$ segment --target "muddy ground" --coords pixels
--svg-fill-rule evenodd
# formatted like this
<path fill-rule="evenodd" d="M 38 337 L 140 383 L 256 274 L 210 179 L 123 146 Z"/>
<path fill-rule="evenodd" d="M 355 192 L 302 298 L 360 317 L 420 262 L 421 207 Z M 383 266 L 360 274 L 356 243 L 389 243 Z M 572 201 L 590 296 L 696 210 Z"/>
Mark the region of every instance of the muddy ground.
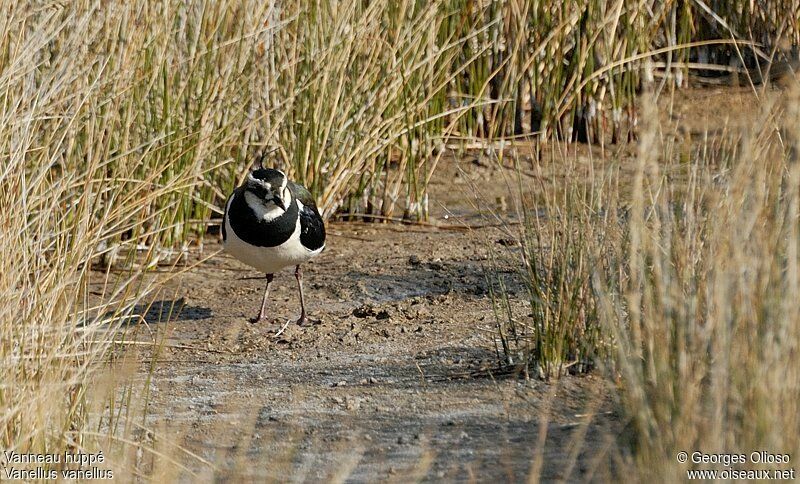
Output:
<path fill-rule="evenodd" d="M 138 331 L 140 340 L 155 337 L 164 344 L 157 355 L 142 352 L 141 380 L 148 376 L 153 361 L 149 422 L 159 437 L 192 452 L 180 462 L 203 480 L 240 481 L 293 480 L 324 481 L 341 476 L 355 482 L 427 480 L 432 481 L 517 481 L 537 476 L 547 480 L 610 480 L 610 473 L 625 451 L 622 439 L 624 423 L 613 386 L 598 372 L 546 382 L 499 374 L 494 331 L 495 322 L 485 270 L 502 275 L 518 314 L 527 310 L 527 293 L 515 271 L 519 249 L 493 218 L 477 213 L 489 207 L 513 222 L 513 196 L 508 195 L 509 170 L 476 155 L 442 161 L 431 187 L 431 210 L 436 227 L 392 224 L 337 223 L 329 226 L 329 242 L 323 254 L 305 266 L 306 297 L 311 315 L 320 323 L 303 328 L 290 323 L 278 337 L 274 335 L 300 311 L 294 278 L 289 268 L 275 277 L 269 308 L 274 322 L 253 324 L 247 320 L 257 312 L 264 284 L 263 276 L 222 252 L 189 271 L 171 285 L 147 315 L 153 335 Z M 708 123 L 707 116 L 731 110 L 724 103 L 746 106 L 750 102 L 744 89 L 734 98 L 722 91 L 704 90 L 695 95 L 679 94 L 667 121 L 684 122 L 690 132 Z M 221 249 L 215 240 L 206 240 L 201 258 Z M 598 153 L 582 146 L 576 160 L 596 158 Z M 198 478 L 182 471 L 181 480 L 192 483 Z M 630 156 L 611 146 L 608 156 Z M 558 177 L 558 167 L 550 167 L 544 176 Z M 490 263 L 492 253 L 502 255 L 495 264 Z"/>

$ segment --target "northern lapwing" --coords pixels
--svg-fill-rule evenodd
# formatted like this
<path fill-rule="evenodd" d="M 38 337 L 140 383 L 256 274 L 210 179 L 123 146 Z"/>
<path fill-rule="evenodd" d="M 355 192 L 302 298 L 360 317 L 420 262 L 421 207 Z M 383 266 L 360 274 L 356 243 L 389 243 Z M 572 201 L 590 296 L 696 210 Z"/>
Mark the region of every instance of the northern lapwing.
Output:
<path fill-rule="evenodd" d="M 242 185 L 235 189 L 227 201 L 222 227 L 224 249 L 238 260 L 266 274 L 266 283 L 260 313 L 251 321 L 258 322 L 265 319 L 270 285 L 275 273 L 286 267 L 295 266 L 295 275 L 300 295 L 301 313 L 297 323 L 302 325 L 308 322 L 304 300 L 301 264 L 321 253 L 325 246 L 325 226 L 312 195 L 305 187 L 289 180 L 284 172 L 276 169 L 263 168 L 259 161 L 253 168 Z"/>

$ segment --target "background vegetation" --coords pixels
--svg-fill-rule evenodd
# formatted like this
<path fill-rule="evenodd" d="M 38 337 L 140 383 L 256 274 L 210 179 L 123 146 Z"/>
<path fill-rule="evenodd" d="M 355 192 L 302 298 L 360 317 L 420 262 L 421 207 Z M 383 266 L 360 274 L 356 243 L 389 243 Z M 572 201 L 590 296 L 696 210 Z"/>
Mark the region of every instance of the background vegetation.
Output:
<path fill-rule="evenodd" d="M 696 69 L 737 73 L 757 85 L 767 62 L 800 43 L 798 5 L 793 1 L 745 2 L 578 0 L 568 2 L 437 0 L 422 1 L 192 2 L 150 0 L 138 2 L 6 2 L 0 28 L 0 435 L 4 449 L 49 453 L 91 445 L 86 439 L 109 426 L 108 408 L 86 396 L 124 318 L 160 284 L 149 269 L 174 258 L 167 249 L 198 242 L 259 151 L 315 192 L 326 216 L 376 215 L 411 219 L 428 217 L 427 183 L 447 146 L 466 149 L 533 134 L 540 141 L 622 142 L 640 135 L 638 163 L 630 190 L 618 190 L 620 171 L 601 171 L 585 185 L 547 188 L 548 222 L 526 215 L 521 265 L 530 290 L 533 319 L 512 332 L 514 351 L 543 378 L 591 361 L 600 342 L 610 356 L 602 365 L 622 377 L 622 394 L 636 433 L 636 460 L 643 472 L 669 472 L 662 457 L 678 448 L 729 448 L 762 444 L 798 455 L 797 343 L 798 241 L 797 104 L 765 105 L 762 124 L 721 148 L 692 150 L 679 178 L 658 169 L 678 156 L 657 130 L 655 111 L 642 111 L 639 94 L 644 81 L 651 95 L 694 81 Z"/>

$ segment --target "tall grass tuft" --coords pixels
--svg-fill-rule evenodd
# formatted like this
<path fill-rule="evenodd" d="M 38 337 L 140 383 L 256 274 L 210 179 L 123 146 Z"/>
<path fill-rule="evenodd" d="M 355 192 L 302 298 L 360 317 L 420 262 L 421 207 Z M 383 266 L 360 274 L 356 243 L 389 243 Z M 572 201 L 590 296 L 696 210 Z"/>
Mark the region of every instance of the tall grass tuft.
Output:
<path fill-rule="evenodd" d="M 180 162 L 187 151 L 200 150 L 198 138 L 193 142 L 164 126 L 160 130 L 139 101 L 154 94 L 159 79 L 146 77 L 130 59 L 137 34 L 124 30 L 135 23 L 141 11 L 122 12 L 119 6 L 78 5 L 72 10 L 56 4 L 35 9 L 30 5 L 16 4 L 3 8 L 7 15 L 0 27 L 0 49 L 3 67 L 0 83 L 0 361 L 0 443 L 4 450 L 22 453 L 58 453 L 96 450 L 95 432 L 104 392 L 94 384 L 122 323 L 136 316 L 133 311 L 160 284 L 149 271 L 160 261 L 158 241 L 169 241 L 181 226 L 183 195 L 192 192 L 199 183 L 193 165 Z"/>
<path fill-rule="evenodd" d="M 354 2 L 346 4 L 318 0 L 310 3 L 286 2 L 273 16 L 282 25 L 270 37 L 263 56 L 254 60 L 259 73 L 255 81 L 263 95 L 252 97 L 253 109 L 264 121 L 255 125 L 247 142 L 274 152 L 273 159 L 317 195 L 326 217 L 340 211 L 392 216 L 397 210 L 414 217 L 427 218 L 425 190 L 431 169 L 433 152 L 443 133 L 447 114 L 464 109 L 448 110 L 445 101 L 446 89 L 458 71 L 457 55 L 470 32 L 461 37 L 442 33 L 441 25 L 446 18 L 445 2 Z"/>
<path fill-rule="evenodd" d="M 617 342 L 617 367 L 623 386 L 623 401 L 631 418 L 635 437 L 635 460 L 644 477 L 683 478 L 688 466 L 676 463 L 676 452 L 745 453 L 761 450 L 794 456 L 800 448 L 798 357 L 800 311 L 795 303 L 800 295 L 800 229 L 800 181 L 798 93 L 784 102 L 769 101 L 752 127 L 742 133 L 731 150 L 699 146 L 693 166 L 679 180 L 660 167 L 665 160 L 675 159 L 668 145 L 659 138 L 655 122 L 644 130 L 625 234 L 616 251 L 623 277 L 607 278 L 599 298 L 602 320 Z"/>
<path fill-rule="evenodd" d="M 608 251 L 606 244 L 612 227 L 603 223 L 608 217 L 607 201 L 601 197 L 613 178 L 599 174 L 595 177 L 586 177 L 577 159 L 544 160 L 538 157 L 533 161 L 534 171 L 523 170 L 517 160 L 518 189 L 521 196 L 518 216 L 521 221 L 516 231 L 512 255 L 518 259 L 518 277 L 524 284 L 527 303 L 524 312 L 514 311 L 508 301 L 509 295 L 507 287 L 492 285 L 495 306 L 503 309 L 496 312 L 499 338 L 507 364 L 514 365 L 526 374 L 545 379 L 557 378 L 569 372 L 581 373 L 595 367 L 595 360 L 607 354 L 607 346 L 601 326 L 592 279 L 598 264 L 603 264 Z M 564 165 L 558 177 L 548 177 L 546 165 L 556 162 Z"/>
<path fill-rule="evenodd" d="M 800 450 L 799 355 L 800 236 L 800 92 L 765 96 L 761 111 L 745 128 L 707 135 L 687 153 L 679 132 L 663 125 L 649 89 L 640 100 L 642 126 L 635 160 L 600 163 L 582 176 L 571 169 L 570 160 L 557 160 L 566 165 L 565 178 L 520 190 L 528 200 L 519 236 L 522 278 L 529 289 L 530 315 L 513 312 L 505 290 L 498 299 L 498 335 L 510 362 L 546 378 L 557 376 L 572 364 L 587 362 L 602 367 L 619 386 L 623 409 L 630 420 L 632 469 L 642 479 L 675 480 L 685 478 L 687 469 L 701 467 L 676 461 L 678 451 L 748 455 L 757 451 L 794 455 Z M 785 469 L 792 467 L 769 464 L 762 468 Z M 546 179 L 540 171 L 535 179 Z"/>

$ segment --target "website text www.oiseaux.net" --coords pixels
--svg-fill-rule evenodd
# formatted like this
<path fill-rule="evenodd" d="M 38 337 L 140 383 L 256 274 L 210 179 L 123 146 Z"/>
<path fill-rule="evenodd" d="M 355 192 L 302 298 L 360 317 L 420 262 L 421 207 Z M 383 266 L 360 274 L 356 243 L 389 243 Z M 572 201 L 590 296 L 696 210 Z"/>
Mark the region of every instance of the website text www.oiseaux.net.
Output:
<path fill-rule="evenodd" d="M 795 469 L 783 467 L 791 462 L 791 456 L 787 454 L 779 454 L 763 451 L 755 451 L 748 454 L 744 453 L 720 453 L 688 452 L 682 451 L 677 453 L 676 458 L 679 463 L 708 467 L 717 465 L 723 467 L 722 469 L 696 468 L 686 470 L 686 477 L 690 480 L 698 479 L 707 480 L 752 480 L 756 479 L 765 480 L 795 480 Z M 760 468 L 739 468 L 749 464 L 755 465 Z M 766 467 L 781 467 L 783 468 L 764 468 Z"/>

